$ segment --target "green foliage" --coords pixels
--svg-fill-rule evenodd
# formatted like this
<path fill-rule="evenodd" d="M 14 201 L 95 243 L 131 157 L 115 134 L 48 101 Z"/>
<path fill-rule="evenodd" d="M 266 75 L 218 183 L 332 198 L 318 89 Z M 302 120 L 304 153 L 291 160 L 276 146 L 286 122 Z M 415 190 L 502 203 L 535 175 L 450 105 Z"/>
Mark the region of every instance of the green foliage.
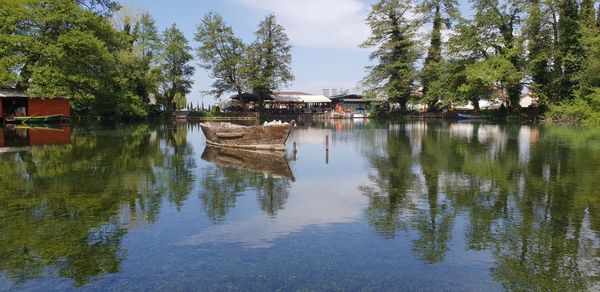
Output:
<path fill-rule="evenodd" d="M 213 79 L 212 90 L 207 92 L 219 98 L 226 92 L 236 92 L 240 94 L 244 91 L 245 81 L 242 77 L 242 68 L 244 56 L 245 46 L 242 41 L 234 35 L 232 28 L 225 23 L 221 16 L 212 11 L 204 16 L 201 23 L 198 27 L 196 32 L 195 39 L 200 45 L 197 50 L 198 57 L 202 62 L 202 67 L 207 70 Z"/>
<path fill-rule="evenodd" d="M 553 56 L 553 51 L 552 28 L 547 21 L 549 13 L 543 6 L 539 0 L 533 0 L 529 6 L 529 15 L 526 22 L 525 32 L 527 33 L 528 39 L 529 61 L 528 68 L 528 72 L 531 76 L 532 82 L 530 89 L 534 95 L 544 101 L 551 99 L 556 99 L 552 80 L 555 79 L 555 75 L 550 65 L 550 60 Z"/>
<path fill-rule="evenodd" d="M 367 19 L 367 23 L 371 30 L 371 36 L 360 46 L 364 48 L 376 48 L 370 55 L 370 59 L 377 62 L 376 65 L 368 67 L 369 73 L 362 82 L 368 90 L 387 96 L 390 101 L 399 102 L 402 110 L 406 110 L 406 105 L 414 88 L 414 83 L 416 79 L 415 63 L 419 55 L 414 44 L 414 35 L 418 24 L 411 19 L 412 5 L 404 1 L 390 0 L 381 0 L 373 5 Z"/>
<path fill-rule="evenodd" d="M 168 113 L 172 111 L 177 107 L 174 101 L 176 96 L 184 96 L 189 93 L 193 82 L 191 78 L 194 72 L 194 66 L 189 64 L 193 59 L 191 52 L 191 48 L 188 44 L 187 40 L 181 31 L 173 24 L 170 28 L 166 29 L 163 34 L 163 48 L 160 61 L 160 65 L 162 72 L 162 77 L 161 92 L 165 98 L 165 107 Z"/>
<path fill-rule="evenodd" d="M 430 37 L 430 43 L 421 74 L 421 81 L 423 97 L 422 101 L 428 104 L 429 109 L 435 109 L 437 102 L 445 97 L 439 95 L 442 90 L 442 83 L 441 78 L 444 62 L 442 55 L 442 30 L 444 22 L 448 29 L 452 20 L 458 17 L 458 13 L 457 9 L 458 3 L 453 0 L 425 0 L 420 4 L 419 11 L 423 12 L 426 20 L 432 18 L 432 29 Z"/>
<path fill-rule="evenodd" d="M 254 94 L 258 95 L 261 99 L 260 103 L 270 95 L 274 91 L 291 83 L 295 79 L 290 67 L 291 63 L 291 47 L 284 27 L 277 23 L 276 16 L 272 14 L 265 17 L 265 19 L 259 23 L 258 29 L 255 33 L 257 39 L 247 48 L 246 59 L 243 71 Z"/>
<path fill-rule="evenodd" d="M 581 43 L 581 33 L 579 21 L 577 1 L 573 0 L 560 1 L 560 8 L 558 48 L 559 52 L 559 62 L 561 69 L 561 75 L 559 81 L 559 97 L 561 101 L 572 99 L 579 86 L 577 78 L 582 68 L 582 64 L 584 52 Z"/>
<path fill-rule="evenodd" d="M 547 117 L 551 123 L 568 124 L 580 124 L 588 126 L 600 127 L 600 86 L 587 95 L 570 102 L 564 102 L 560 104 L 551 105 Z"/>

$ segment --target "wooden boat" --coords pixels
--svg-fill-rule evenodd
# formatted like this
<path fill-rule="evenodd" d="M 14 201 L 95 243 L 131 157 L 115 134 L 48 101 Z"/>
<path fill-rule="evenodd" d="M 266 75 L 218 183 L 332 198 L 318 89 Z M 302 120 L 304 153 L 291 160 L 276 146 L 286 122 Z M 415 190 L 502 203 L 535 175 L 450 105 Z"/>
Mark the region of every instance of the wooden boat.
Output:
<path fill-rule="evenodd" d="M 209 122 L 199 124 L 206 138 L 208 144 L 217 146 L 257 150 L 274 150 L 285 151 L 285 143 L 290 134 L 293 127 L 292 123 L 271 123 L 263 125 L 253 126 L 245 126 L 229 123 L 222 123 Z"/>
<path fill-rule="evenodd" d="M 458 113 L 458 118 L 461 119 L 479 119 L 479 120 L 483 119 L 487 119 L 489 117 L 482 115 L 474 115 L 468 114 Z"/>
<path fill-rule="evenodd" d="M 222 167 L 228 167 L 266 174 L 284 178 L 294 180 L 293 174 L 290 168 L 284 152 L 279 151 L 251 150 L 231 148 L 207 145 L 204 150 L 201 156 L 202 159 L 216 164 Z"/>
<path fill-rule="evenodd" d="M 31 116 L 15 116 L 14 119 L 15 121 L 29 124 L 33 124 L 38 123 L 38 124 L 53 123 L 60 123 L 61 120 L 63 116 L 62 114 L 55 114 L 57 115 L 53 115 Z"/>

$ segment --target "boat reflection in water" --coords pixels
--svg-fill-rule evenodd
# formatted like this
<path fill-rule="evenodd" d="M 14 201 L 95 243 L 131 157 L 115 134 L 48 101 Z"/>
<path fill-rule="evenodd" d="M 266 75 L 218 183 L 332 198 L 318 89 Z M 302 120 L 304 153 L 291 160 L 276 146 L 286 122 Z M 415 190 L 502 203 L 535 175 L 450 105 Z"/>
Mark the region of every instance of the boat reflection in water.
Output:
<path fill-rule="evenodd" d="M 211 162 L 223 167 L 229 167 L 257 172 L 284 178 L 294 181 L 294 177 L 287 160 L 285 156 L 285 152 L 276 151 L 245 150 L 241 149 L 229 148 L 207 145 L 202 154 L 201 158 L 206 161 Z"/>
<path fill-rule="evenodd" d="M 71 126 L 50 125 L 42 124 L 40 125 L 7 125 L 6 127 L 0 128 L 0 153 L 26 150 L 31 146 L 60 145 L 67 145 L 71 144 Z"/>

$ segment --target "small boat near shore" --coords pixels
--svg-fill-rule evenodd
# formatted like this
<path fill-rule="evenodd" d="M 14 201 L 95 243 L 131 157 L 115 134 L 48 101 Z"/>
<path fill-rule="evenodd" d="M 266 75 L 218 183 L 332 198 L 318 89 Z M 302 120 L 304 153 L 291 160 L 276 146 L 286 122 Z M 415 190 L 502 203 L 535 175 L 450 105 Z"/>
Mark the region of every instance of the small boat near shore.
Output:
<path fill-rule="evenodd" d="M 60 123 L 63 116 L 62 114 L 58 114 L 54 115 L 50 115 L 32 116 L 16 116 L 14 117 L 14 121 L 19 122 L 26 124 L 43 124 Z"/>
<path fill-rule="evenodd" d="M 253 126 L 245 126 L 224 122 L 218 123 L 214 122 L 200 123 L 202 130 L 206 138 L 208 144 L 217 146 L 255 150 L 265 150 L 286 151 L 285 143 L 293 128 L 293 124 L 289 123 L 274 122 Z"/>

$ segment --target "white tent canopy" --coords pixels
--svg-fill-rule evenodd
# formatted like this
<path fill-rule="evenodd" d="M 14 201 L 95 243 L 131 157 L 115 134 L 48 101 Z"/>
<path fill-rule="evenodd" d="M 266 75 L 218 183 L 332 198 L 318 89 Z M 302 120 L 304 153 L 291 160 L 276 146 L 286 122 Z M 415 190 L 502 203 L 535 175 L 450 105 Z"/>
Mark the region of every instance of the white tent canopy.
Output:
<path fill-rule="evenodd" d="M 331 103 L 330 99 L 322 95 L 313 95 L 301 92 L 277 92 L 271 96 L 275 102 L 289 102 L 310 103 Z"/>

